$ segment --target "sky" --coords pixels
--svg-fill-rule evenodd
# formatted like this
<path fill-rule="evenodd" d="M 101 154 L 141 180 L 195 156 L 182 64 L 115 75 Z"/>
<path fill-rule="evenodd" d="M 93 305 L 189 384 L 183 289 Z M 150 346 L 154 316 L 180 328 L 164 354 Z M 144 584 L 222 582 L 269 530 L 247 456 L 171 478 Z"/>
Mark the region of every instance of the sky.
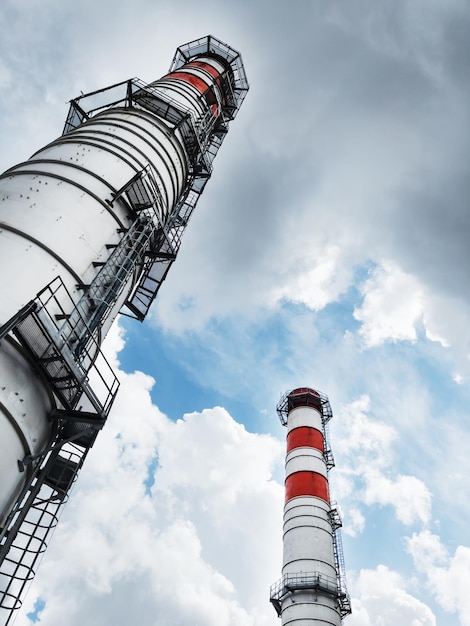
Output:
<path fill-rule="evenodd" d="M 0 164 L 2 172 L 61 134 L 70 98 L 136 76 L 149 83 L 166 73 L 177 46 L 210 33 L 241 52 L 251 89 L 215 161 L 213 174 L 184 236 L 180 253 L 144 324 L 123 319 L 109 332 L 104 349 L 121 379 L 121 389 L 106 426 L 90 454 L 15 624 L 114 626 L 273 626 L 280 623 L 269 601 L 269 586 L 279 579 L 282 561 L 282 522 L 285 433 L 276 415 L 276 405 L 284 391 L 306 384 L 328 394 L 335 415 L 329 427 L 336 466 L 330 473 L 330 489 L 343 514 L 343 545 L 352 610 L 346 626 L 470 626 L 470 442 L 469 211 L 470 5 L 464 0 L 266 0 L 214 1 L 122 0 L 3 0 L 0 10 Z"/>

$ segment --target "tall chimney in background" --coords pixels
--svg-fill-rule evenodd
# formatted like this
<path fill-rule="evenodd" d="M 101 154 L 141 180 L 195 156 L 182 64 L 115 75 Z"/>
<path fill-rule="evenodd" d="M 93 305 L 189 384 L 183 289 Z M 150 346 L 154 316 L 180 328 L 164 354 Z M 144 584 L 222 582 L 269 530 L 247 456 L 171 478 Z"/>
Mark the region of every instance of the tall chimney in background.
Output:
<path fill-rule="evenodd" d="M 343 618 L 351 612 L 349 597 L 345 585 L 344 566 L 340 533 L 341 520 L 338 510 L 331 504 L 328 477 L 328 472 L 335 465 L 329 444 L 327 425 L 332 416 L 330 405 L 327 397 L 311 388 L 304 387 L 295 389 L 285 394 L 278 405 L 277 410 L 282 424 L 287 427 L 287 440 L 282 578 L 271 587 L 270 599 L 282 621 L 282 626 L 340 626 Z"/>

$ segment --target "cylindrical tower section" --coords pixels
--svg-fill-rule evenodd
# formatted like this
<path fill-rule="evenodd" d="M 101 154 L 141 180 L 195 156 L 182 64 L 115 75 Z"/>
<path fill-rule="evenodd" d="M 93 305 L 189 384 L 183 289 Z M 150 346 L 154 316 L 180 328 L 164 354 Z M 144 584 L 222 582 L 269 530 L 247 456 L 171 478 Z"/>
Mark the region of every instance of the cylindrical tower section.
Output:
<path fill-rule="evenodd" d="M 150 85 L 164 95 L 171 92 L 171 96 L 201 120 L 205 120 L 205 123 L 213 123 L 221 113 L 226 102 L 226 98 L 222 86 L 224 78 L 230 71 L 230 67 L 222 59 L 203 55 L 168 74 L 161 79 Z"/>
<path fill-rule="evenodd" d="M 10 169 L 0 177 L 0 282 L 11 285 L 0 301 L 0 326 L 59 274 L 76 302 L 82 296 L 83 286 L 90 283 L 136 217 L 123 197 L 110 204 L 113 195 L 138 173 L 150 167 L 157 188 L 159 217 L 164 224 L 188 185 L 189 167 L 186 142 L 178 127 L 171 127 L 165 119 L 143 108 L 113 106 L 99 113 L 39 151 L 27 161 Z M 187 64 L 147 87 L 153 98 L 161 93 L 170 102 L 176 103 L 191 118 L 194 128 L 208 133 L 222 113 L 223 94 L 219 84 L 225 68 L 219 60 L 202 59 Z M 112 319 L 116 311 L 109 314 Z"/>
<path fill-rule="evenodd" d="M 326 440 L 325 424 L 331 415 L 325 409 L 326 398 L 311 388 L 297 388 L 285 395 L 277 408 L 282 422 L 287 427 L 287 440 L 282 579 L 271 590 L 271 600 L 282 620 L 282 626 L 311 626 L 315 624 L 326 626 L 340 626 L 342 619 L 337 552 L 336 528 L 332 518 L 328 479 L 331 456 Z"/>
<path fill-rule="evenodd" d="M 106 418 L 111 400 L 95 399 L 96 392 L 87 388 L 94 382 L 112 395 L 96 368 L 101 341 L 121 309 L 142 321 L 178 250 L 181 234 L 211 172 L 211 163 L 248 88 L 239 54 L 210 36 L 179 47 L 168 75 L 148 85 L 136 78 L 72 100 L 64 134 L 0 176 L 0 365 L 0 531 L 11 506 L 28 481 L 29 474 L 55 440 L 59 413 L 61 421 L 77 422 L 77 412 L 85 412 L 88 422 L 95 416 L 100 424 Z M 67 426 L 67 439 L 74 428 Z"/>
<path fill-rule="evenodd" d="M 140 171 L 151 168 L 160 199 L 158 219 L 164 224 L 188 183 L 188 165 L 183 140 L 159 117 L 141 109 L 113 107 L 104 111 L 39 151 L 27 161 L 12 168 L 0 178 L 0 282 L 4 287 L 0 301 L 0 326 L 10 319 L 58 276 L 64 287 L 51 315 L 68 318 L 116 249 L 127 245 L 130 253 L 145 224 L 137 228 L 134 241 L 125 242 L 126 234 L 137 220 L 147 221 L 158 217 L 136 216 L 123 197 L 110 204 L 113 195 Z M 0 492 L 0 522 L 24 483 L 27 473 L 19 472 L 17 460 L 40 452 L 52 440 L 54 424 L 48 417 L 55 402 L 46 382 L 31 373 L 31 369 L 20 346 L 10 339 L 0 343 L 0 412 L 3 416 L 0 456 L 10 469 L 3 471 Z M 98 345 L 118 313 L 135 280 L 135 273 L 128 272 L 117 293 L 107 302 L 95 326 L 99 327 Z M 131 261 L 138 268 L 147 249 L 144 244 Z M 93 310 L 81 311 L 84 323 L 91 323 Z M 34 422 L 27 421 L 27 406 L 34 408 Z M 12 406 L 8 399 L 19 396 L 25 400 Z M 76 340 L 85 330 L 75 328 Z M 196 100 L 199 91 L 190 86 Z"/>
<path fill-rule="evenodd" d="M 7 626 L 21 603 L 21 596 L 32 577 L 72 486 L 100 429 L 104 426 L 120 383 L 101 351 L 101 343 L 119 311 L 142 322 L 178 253 L 182 234 L 212 172 L 212 163 L 249 89 L 240 53 L 210 35 L 178 47 L 168 74 L 149 84 L 135 78 L 72 99 L 62 136 L 0 176 L 0 380 L 0 621 Z"/>

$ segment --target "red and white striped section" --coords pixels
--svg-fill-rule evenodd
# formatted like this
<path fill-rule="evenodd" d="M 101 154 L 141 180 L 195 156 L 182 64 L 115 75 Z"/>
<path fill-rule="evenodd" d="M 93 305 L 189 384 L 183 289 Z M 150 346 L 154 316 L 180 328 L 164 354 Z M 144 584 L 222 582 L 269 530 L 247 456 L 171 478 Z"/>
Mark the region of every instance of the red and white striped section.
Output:
<path fill-rule="evenodd" d="M 221 112 L 225 100 L 222 88 L 222 77 L 227 71 L 227 67 L 220 61 L 211 57 L 201 57 L 188 63 L 152 84 L 152 86 L 161 89 L 166 93 L 170 89 L 172 98 L 189 110 L 193 110 L 195 117 L 203 117 L 209 108 L 213 118 L 217 119 Z"/>
<path fill-rule="evenodd" d="M 297 407 L 289 414 L 287 440 L 286 475 L 286 503 L 293 498 L 301 496 L 310 496 L 317 497 L 329 502 L 328 483 L 324 454 L 325 447 L 322 426 L 321 409 L 310 407 Z"/>

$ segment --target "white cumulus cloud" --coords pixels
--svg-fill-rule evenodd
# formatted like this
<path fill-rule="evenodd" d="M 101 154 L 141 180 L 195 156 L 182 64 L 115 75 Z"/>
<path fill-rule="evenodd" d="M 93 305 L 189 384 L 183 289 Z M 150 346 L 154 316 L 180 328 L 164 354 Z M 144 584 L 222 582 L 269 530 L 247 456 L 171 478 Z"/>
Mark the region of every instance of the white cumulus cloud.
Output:
<path fill-rule="evenodd" d="M 369 347 L 379 345 L 385 341 L 416 340 L 416 324 L 423 314 L 423 291 L 416 278 L 404 272 L 395 264 L 389 261 L 385 261 L 371 271 L 369 279 L 365 282 L 362 288 L 364 299 L 362 305 L 354 311 L 354 317 L 362 323 L 360 333 Z"/>
<path fill-rule="evenodd" d="M 443 546 L 439 537 L 426 530 L 419 533 L 414 533 L 411 538 L 407 538 L 407 549 L 412 556 L 416 567 L 419 571 L 426 575 L 428 588 L 432 591 L 438 602 L 445 611 L 458 613 L 460 626 L 470 626 L 470 547 L 459 545 L 456 549 L 454 555 L 450 556 L 447 549 Z"/>
<path fill-rule="evenodd" d="M 45 603 L 40 619 L 49 626 L 60 626 L 66 614 L 69 626 L 87 623 L 94 626 L 121 623 L 137 623 L 147 626 L 191 623 L 198 626 L 256 626 L 271 623 L 275 613 L 268 601 L 269 587 L 279 576 L 281 564 L 283 487 L 272 479 L 272 474 L 283 455 L 281 442 L 270 436 L 250 433 L 223 409 L 218 407 L 187 415 L 173 423 L 152 404 L 150 395 L 153 379 L 139 372 L 128 374 L 120 372 L 121 388 L 111 415 L 88 458 L 79 478 L 78 484 L 27 598 L 25 610 L 18 621 L 19 626 L 32 623 L 25 615 L 40 597 Z M 123 344 L 115 327 L 108 342 L 107 351 Z M 115 614 L 117 605 L 120 611 L 119 622 Z"/>
<path fill-rule="evenodd" d="M 336 485 L 339 498 L 346 498 L 353 511 L 356 509 L 358 502 L 370 506 L 377 504 L 381 506 L 392 506 L 399 521 L 407 525 L 416 523 L 427 524 L 431 517 L 431 507 L 432 499 L 430 491 L 423 481 L 414 476 L 398 473 L 394 463 L 394 445 L 398 438 L 398 433 L 390 425 L 369 416 L 370 402 L 366 395 L 339 410 L 336 417 L 340 420 L 342 425 L 333 448 L 341 454 L 341 463 L 335 472 L 334 481 Z M 364 529 L 365 525 L 364 519 L 356 512 L 346 524 L 349 534 L 354 535 Z"/>
<path fill-rule="evenodd" d="M 351 626 L 395 626 L 399 625 L 420 626 L 436 626 L 436 619 L 430 608 L 405 590 L 408 584 L 404 578 L 384 565 L 379 565 L 375 570 L 362 570 L 356 579 L 351 581 L 354 594 L 354 599 L 352 604 L 353 612 L 347 623 Z"/>
<path fill-rule="evenodd" d="M 397 519 L 407 525 L 417 522 L 424 524 L 429 523 L 431 516 L 431 494 L 425 484 L 420 480 L 413 476 L 398 474 L 391 479 L 372 469 L 366 473 L 365 478 L 364 500 L 367 505 L 378 504 L 382 506 L 391 505 L 395 510 Z"/>

